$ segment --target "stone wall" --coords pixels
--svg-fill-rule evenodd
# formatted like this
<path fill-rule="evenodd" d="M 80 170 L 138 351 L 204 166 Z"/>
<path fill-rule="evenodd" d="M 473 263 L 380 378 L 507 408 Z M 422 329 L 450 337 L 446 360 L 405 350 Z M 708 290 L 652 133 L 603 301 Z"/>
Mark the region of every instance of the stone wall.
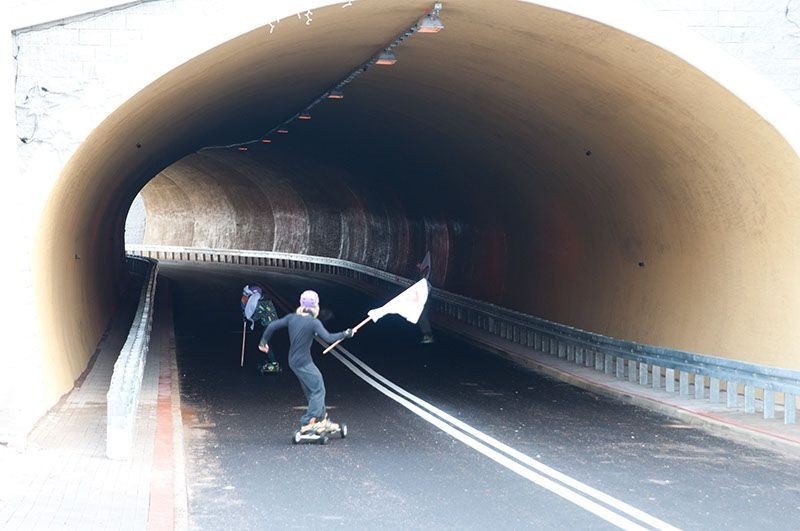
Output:
<path fill-rule="evenodd" d="M 668 22 L 687 28 L 720 46 L 725 52 L 741 61 L 766 78 L 776 87 L 789 95 L 795 103 L 800 104 L 800 0 L 636 0 L 649 9 L 657 11 Z"/>

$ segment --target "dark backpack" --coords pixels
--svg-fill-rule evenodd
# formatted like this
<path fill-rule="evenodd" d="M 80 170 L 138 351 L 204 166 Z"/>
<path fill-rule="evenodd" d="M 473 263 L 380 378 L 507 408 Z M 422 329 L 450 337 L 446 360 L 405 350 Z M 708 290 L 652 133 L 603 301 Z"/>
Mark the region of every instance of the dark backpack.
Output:
<path fill-rule="evenodd" d="M 277 311 L 272 301 L 263 295 L 263 290 L 258 286 L 250 286 L 250 290 L 257 291 L 262 294 L 254 312 L 252 318 L 253 321 L 258 322 L 265 327 L 272 321 L 278 318 Z M 250 296 L 247 293 L 243 292 L 241 299 L 241 308 L 244 313 L 244 311 Z"/>

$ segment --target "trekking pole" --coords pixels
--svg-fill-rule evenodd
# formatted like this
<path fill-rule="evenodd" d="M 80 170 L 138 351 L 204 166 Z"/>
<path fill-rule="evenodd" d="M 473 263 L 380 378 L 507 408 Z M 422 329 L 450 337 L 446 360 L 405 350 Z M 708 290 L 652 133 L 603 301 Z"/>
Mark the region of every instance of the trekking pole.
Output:
<path fill-rule="evenodd" d="M 372 320 L 369 316 L 357 325 L 352 329 L 354 333 L 360 328 Z M 344 340 L 340 339 L 335 342 L 326 348 L 323 352 L 323 355 L 327 353 Z"/>
<path fill-rule="evenodd" d="M 241 362 L 240 366 L 243 367 L 244 361 L 245 346 L 246 334 L 246 321 L 243 321 L 242 341 Z"/>

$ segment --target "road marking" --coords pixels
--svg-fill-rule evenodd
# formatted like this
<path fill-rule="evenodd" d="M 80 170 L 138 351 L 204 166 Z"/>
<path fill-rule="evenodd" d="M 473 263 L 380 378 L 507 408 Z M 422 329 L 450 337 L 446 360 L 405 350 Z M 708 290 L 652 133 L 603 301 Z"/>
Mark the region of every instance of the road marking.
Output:
<path fill-rule="evenodd" d="M 679 531 L 677 528 L 624 502 L 580 482 L 510 447 L 457 419 L 403 389 L 379 374 L 358 358 L 340 345 L 331 352 L 341 363 L 374 388 L 456 439 L 518 474 L 622 529 L 629 530 L 644 530 L 648 529 L 584 496 L 580 492 L 589 496 L 656 529 L 666 531 Z M 285 301 L 275 293 L 269 290 L 274 300 L 278 299 L 283 306 L 287 307 Z M 327 348 L 327 343 L 318 338 L 318 342 Z M 519 463 L 508 457 L 513 456 Z M 358 365 L 363 371 L 354 365 Z"/>
<path fill-rule="evenodd" d="M 346 349 L 339 347 L 331 353 L 355 374 L 383 394 L 399 403 L 422 418 L 463 443 L 518 474 L 622 529 L 641 530 L 647 528 L 597 503 L 600 502 L 655 529 L 677 531 L 676 527 L 574 479 L 514 449 L 459 420 L 403 389 L 382 376 Z M 590 496 L 597 502 L 585 497 Z"/>

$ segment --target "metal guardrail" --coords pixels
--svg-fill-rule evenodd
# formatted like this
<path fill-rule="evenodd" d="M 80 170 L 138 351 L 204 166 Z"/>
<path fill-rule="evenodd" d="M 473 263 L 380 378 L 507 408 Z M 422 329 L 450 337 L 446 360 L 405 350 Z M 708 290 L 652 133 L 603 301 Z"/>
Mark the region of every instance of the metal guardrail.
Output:
<path fill-rule="evenodd" d="M 129 272 L 145 276 L 136 313 L 126 341 L 115 364 L 107 396 L 107 427 L 106 456 L 112 459 L 127 459 L 130 455 L 133 443 L 134 428 L 146 358 L 150 343 L 158 267 L 157 261 L 148 258 L 127 257 Z"/>
<path fill-rule="evenodd" d="M 785 424 L 796 424 L 797 399 L 800 395 L 800 372 L 620 340 L 563 325 L 488 303 L 433 288 L 431 294 L 432 312 L 458 321 L 484 333 L 603 372 L 609 375 L 670 393 L 678 394 L 720 403 L 724 392 L 727 407 L 754 414 L 760 409 L 765 419 L 775 418 L 781 410 Z M 263 251 L 198 249 L 178 247 L 130 245 L 127 249 L 129 253 L 161 260 L 194 261 L 289 269 L 348 278 L 384 289 L 411 286 L 413 280 L 373 268 L 339 259 Z"/>

